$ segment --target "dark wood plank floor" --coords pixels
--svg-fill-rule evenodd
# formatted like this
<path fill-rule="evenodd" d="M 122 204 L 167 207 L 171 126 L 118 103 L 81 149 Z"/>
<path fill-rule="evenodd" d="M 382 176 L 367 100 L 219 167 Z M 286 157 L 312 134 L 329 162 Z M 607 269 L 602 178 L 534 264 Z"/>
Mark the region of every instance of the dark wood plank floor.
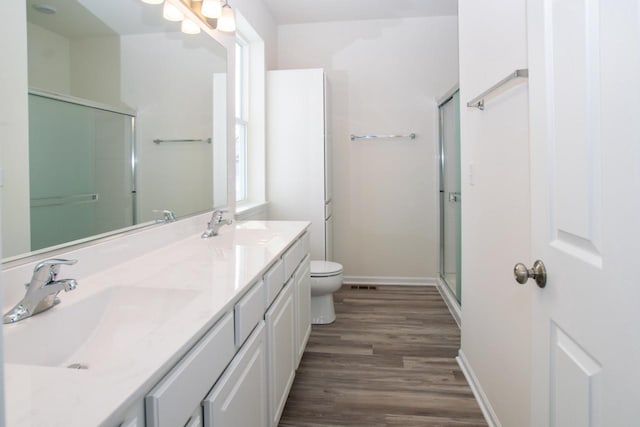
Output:
<path fill-rule="evenodd" d="M 354 289 L 350 286 L 345 286 L 334 295 L 337 317 L 332 325 L 314 325 L 310 338 L 280 422 L 280 427 L 361 426 L 371 427 L 386 426 L 486 426 L 483 416 L 463 375 L 455 360 L 460 342 L 459 330 L 435 287 L 413 287 L 379 286 L 375 289 Z"/>

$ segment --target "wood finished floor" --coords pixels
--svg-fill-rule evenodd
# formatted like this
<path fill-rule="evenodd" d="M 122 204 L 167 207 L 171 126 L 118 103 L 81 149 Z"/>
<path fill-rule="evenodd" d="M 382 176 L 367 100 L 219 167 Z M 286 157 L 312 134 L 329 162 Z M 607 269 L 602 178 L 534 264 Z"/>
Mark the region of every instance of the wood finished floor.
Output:
<path fill-rule="evenodd" d="M 349 286 L 345 286 L 334 295 L 337 318 L 332 325 L 314 325 L 311 335 L 280 422 L 280 427 L 361 426 L 371 427 L 386 426 L 400 427 L 451 426 L 487 426 L 468 384 L 455 360 L 460 342 L 460 332 L 440 295 L 435 287 L 414 287 L 380 286 L 375 289 L 353 289 Z"/>

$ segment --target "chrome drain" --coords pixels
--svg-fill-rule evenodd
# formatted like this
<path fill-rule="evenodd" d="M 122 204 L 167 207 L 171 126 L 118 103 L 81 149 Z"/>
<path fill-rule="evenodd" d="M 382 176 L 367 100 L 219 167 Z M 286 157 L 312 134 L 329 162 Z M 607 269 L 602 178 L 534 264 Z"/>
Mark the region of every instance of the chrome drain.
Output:
<path fill-rule="evenodd" d="M 68 364 L 67 368 L 72 369 L 82 370 L 86 370 L 89 368 L 87 364 L 78 363 L 74 363 L 69 365 Z"/>

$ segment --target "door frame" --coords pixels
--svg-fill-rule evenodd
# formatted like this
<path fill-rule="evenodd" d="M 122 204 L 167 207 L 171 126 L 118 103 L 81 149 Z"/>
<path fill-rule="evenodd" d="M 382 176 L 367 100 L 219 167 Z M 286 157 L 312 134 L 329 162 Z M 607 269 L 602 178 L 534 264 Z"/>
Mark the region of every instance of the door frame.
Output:
<path fill-rule="evenodd" d="M 453 292 L 445 278 L 444 271 L 445 253 L 444 206 L 445 208 L 444 189 L 445 150 L 444 145 L 444 120 L 443 107 L 447 104 L 452 101 L 456 93 L 459 93 L 459 84 L 456 84 L 441 97 L 437 100 L 438 114 L 438 156 L 439 178 L 438 190 L 439 210 L 439 271 L 438 276 L 450 305 L 454 303 L 458 313 L 461 307 L 461 298 Z M 460 274 L 459 270 L 456 274 Z"/>

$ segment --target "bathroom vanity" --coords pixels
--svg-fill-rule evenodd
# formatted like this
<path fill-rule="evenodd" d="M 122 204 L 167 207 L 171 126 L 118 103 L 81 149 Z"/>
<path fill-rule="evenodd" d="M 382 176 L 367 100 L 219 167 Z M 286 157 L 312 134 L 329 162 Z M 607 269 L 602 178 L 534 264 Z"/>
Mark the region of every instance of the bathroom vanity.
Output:
<path fill-rule="evenodd" d="M 143 230 L 59 255 L 65 258 L 78 258 L 78 265 L 62 269 L 61 275 L 78 280 L 77 290 L 59 295 L 62 302 L 48 311 L 4 327 L 7 425 L 114 426 L 237 426 L 268 427 L 277 426 L 310 332 L 309 222 L 250 221 L 223 227 L 219 235 L 209 239 L 199 238 L 206 214 L 150 230 Z M 9 307 L 20 293 L 14 282 L 25 283 L 34 265 L 25 264 L 3 271 L 3 282 L 9 285 L 5 301 Z"/>

